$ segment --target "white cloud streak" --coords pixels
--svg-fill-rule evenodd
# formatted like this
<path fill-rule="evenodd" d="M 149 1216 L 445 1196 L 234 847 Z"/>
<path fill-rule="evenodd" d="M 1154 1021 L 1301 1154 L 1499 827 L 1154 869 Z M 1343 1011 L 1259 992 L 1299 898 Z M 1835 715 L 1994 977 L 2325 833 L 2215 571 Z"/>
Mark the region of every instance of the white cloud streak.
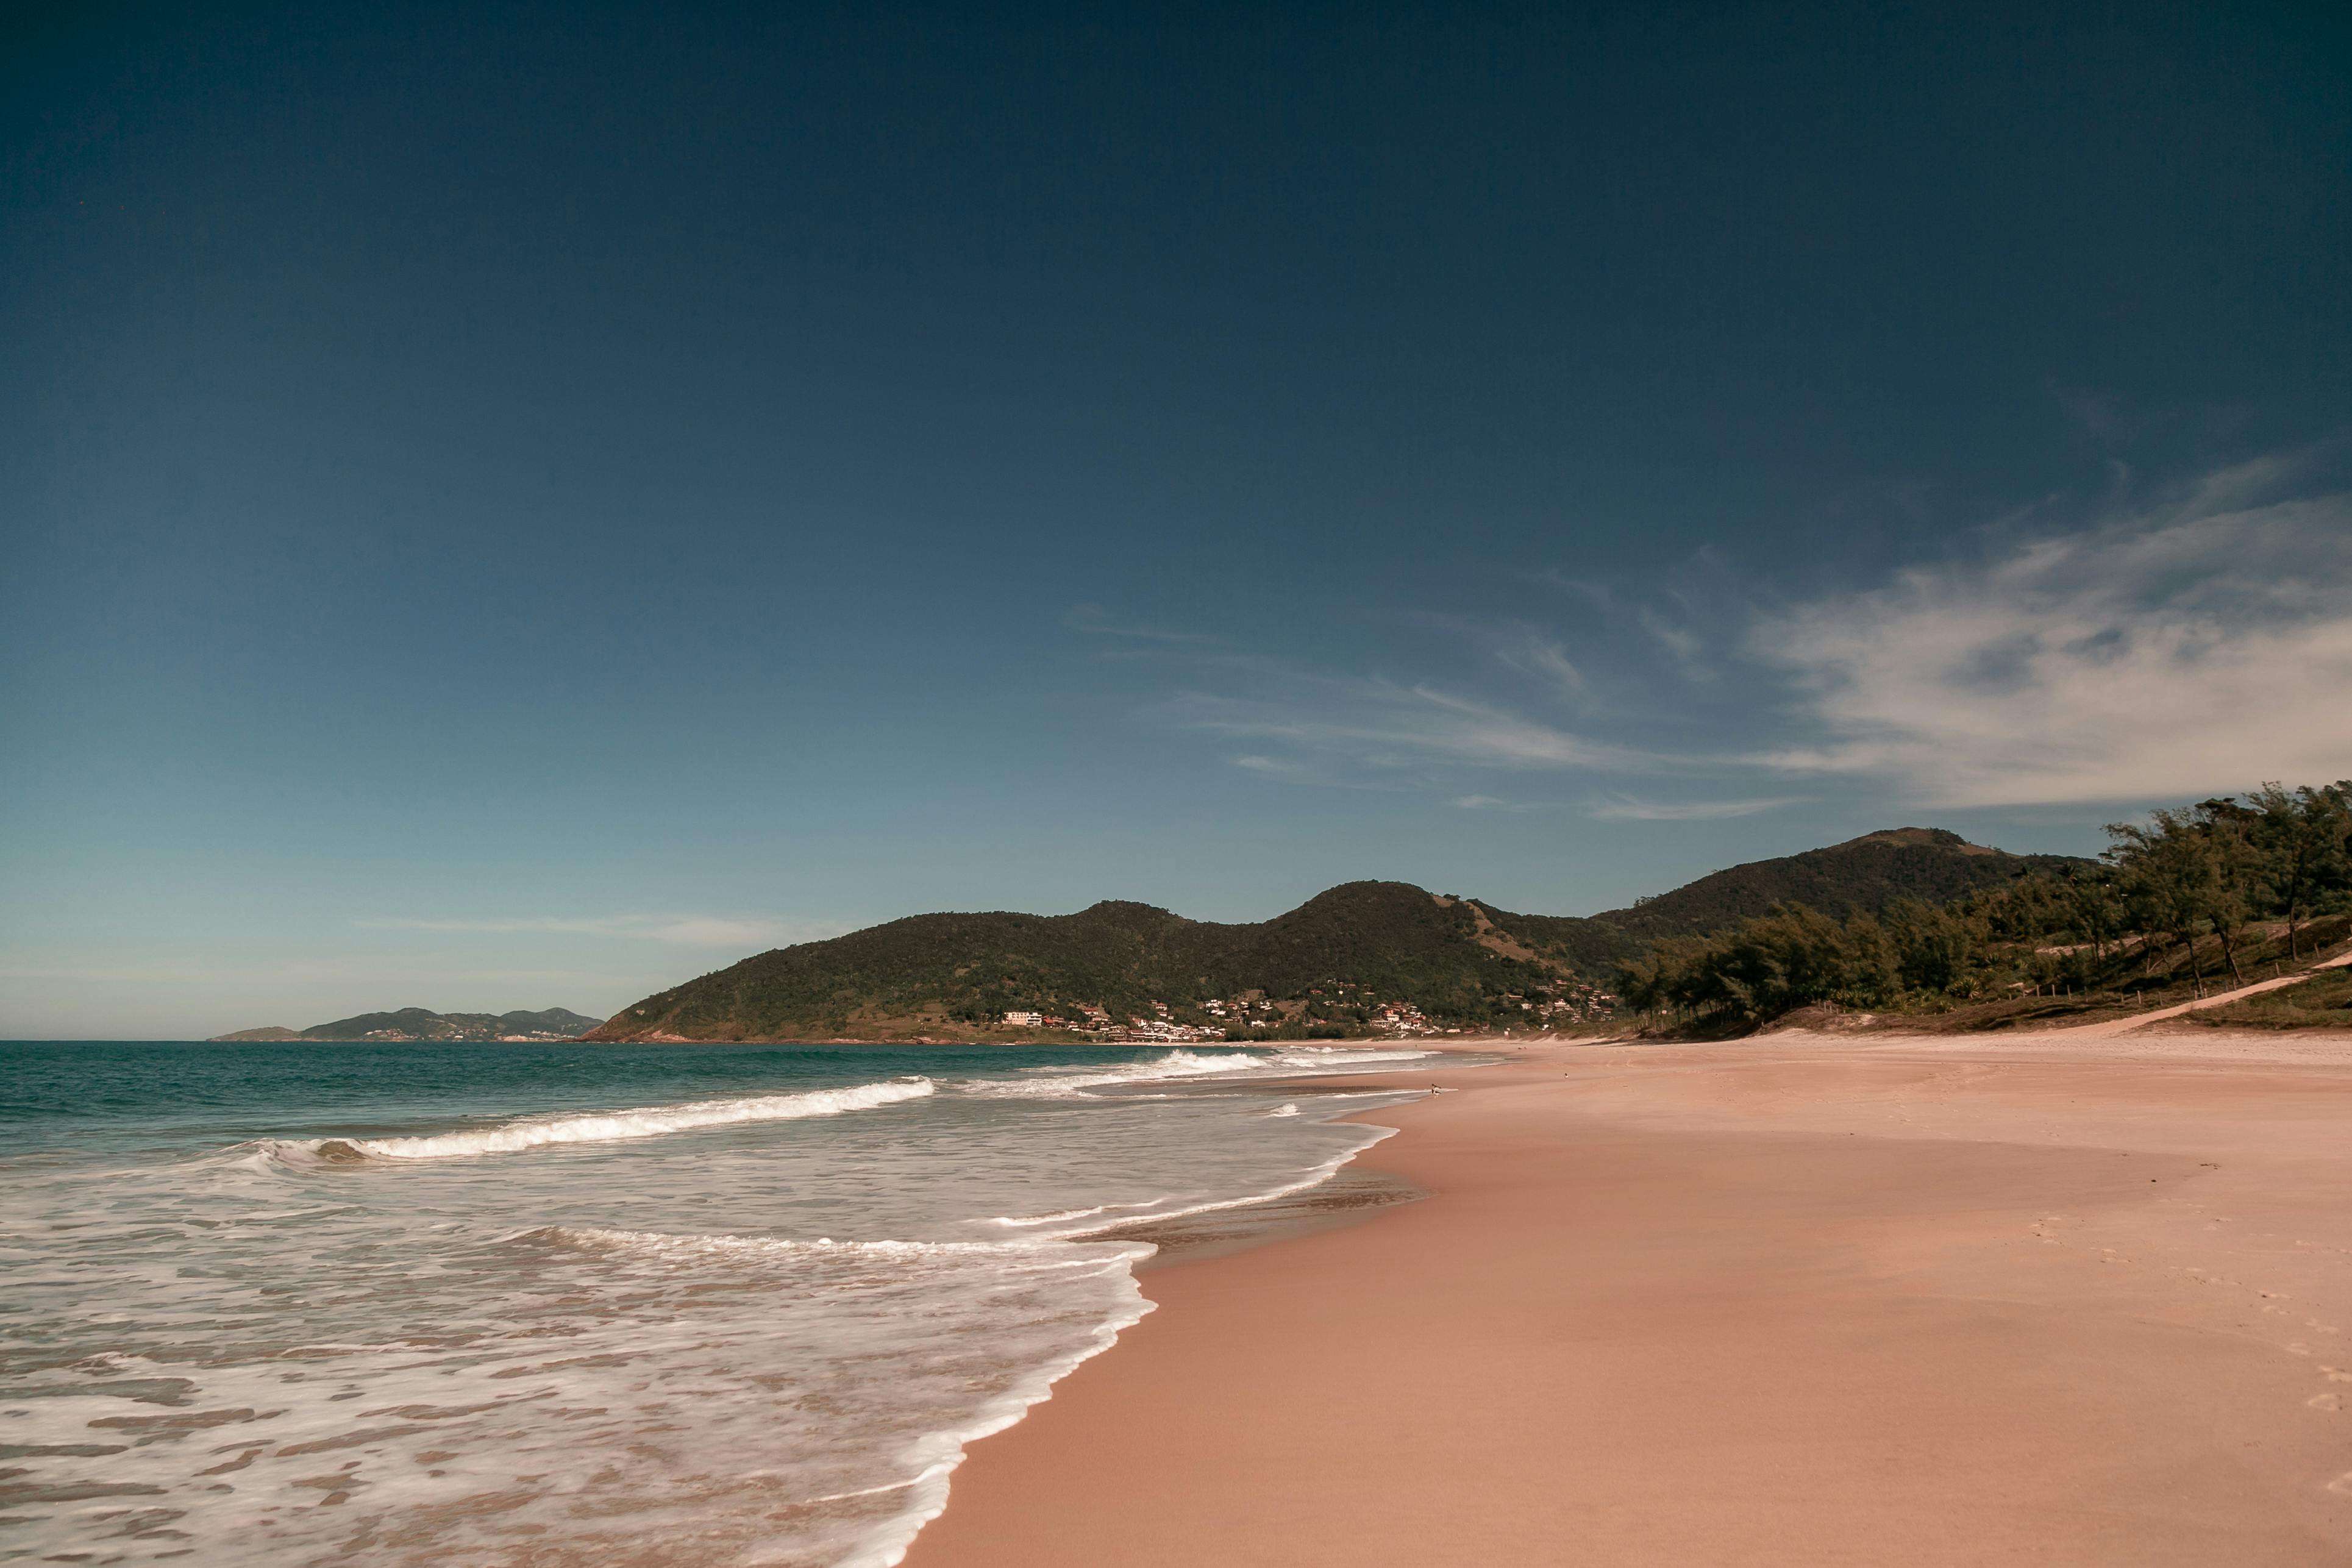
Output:
<path fill-rule="evenodd" d="M 240 965 L 193 962 L 183 959 L 159 959 L 152 962 L 97 964 L 14 964 L 0 967 L 0 981 L 58 982 L 110 985 L 213 986 L 251 984 L 279 987 L 312 984 L 373 984 L 397 988 L 441 984 L 555 985 L 591 984 L 608 987 L 615 977 L 608 971 L 532 968 L 388 969 L 380 963 L 345 960 Z"/>
<path fill-rule="evenodd" d="M 1472 794 L 1455 798 L 1452 804 L 1459 808 L 1468 810 L 1493 810 L 1519 814 L 1558 809 L 1559 803 L 1514 801 L 1484 795 Z"/>
<path fill-rule="evenodd" d="M 1705 645 L 1697 635 L 1685 626 L 1678 625 L 1651 607 L 1640 606 L 1635 616 L 1643 629 L 1668 652 L 1684 676 L 1692 679 L 1712 679 L 1715 672 L 1704 660 Z"/>
<path fill-rule="evenodd" d="M 1073 606 L 1063 620 L 1068 629 L 1090 635 L 1134 639 L 1154 643 L 1189 645 L 1213 645 L 1220 640 L 1208 635 L 1173 630 L 1139 622 L 1114 618 L 1102 605 L 1088 604 Z"/>
<path fill-rule="evenodd" d="M 731 917 L 689 914 L 626 914 L 592 917 L 544 916 L 481 919 L 392 918 L 367 919 L 353 922 L 362 928 L 439 933 L 567 935 L 661 942 L 673 945 L 732 949 L 781 946 L 836 936 L 850 928 L 840 922 L 765 917 Z"/>
<path fill-rule="evenodd" d="M 1749 651 L 1794 677 L 1822 738 L 1769 750 L 1751 759 L 1780 771 L 1879 778 L 1927 804 L 1958 806 L 2181 797 L 2246 788 L 2263 779 L 2316 782 L 2352 774 L 2352 497 L 2341 494 L 2263 502 L 2294 477 L 2294 460 L 2274 457 L 2207 476 L 2173 502 L 2070 535 L 2036 538 L 1985 562 L 1913 569 L 1878 591 L 1820 601 L 1760 619 Z"/>
<path fill-rule="evenodd" d="M 1607 609 L 1614 605 L 1615 595 L 1607 584 L 1588 579 L 1572 576 L 1555 568 L 1546 568 L 1527 574 L 1528 580 L 1557 588 L 1576 595 L 1594 609 Z"/>
<path fill-rule="evenodd" d="M 1756 815 L 1801 802 L 1804 796 L 1781 796 L 1766 798 L 1677 802 L 1651 801 L 1621 795 L 1597 801 L 1586 809 L 1585 816 L 1601 820 L 1656 821 L 1698 821 L 1728 819 Z"/>
<path fill-rule="evenodd" d="M 2137 802 L 2240 790 L 2269 778 L 2317 782 L 2352 775 L 2352 495 L 2318 492 L 2307 478 L 2330 447 L 2217 469 L 2154 501 L 2133 501 L 2130 475 L 2118 471 L 2103 519 L 2060 527 L 2045 517 L 2054 500 L 2000 519 L 1978 537 L 2007 542 L 1794 605 L 1758 609 L 1748 584 L 1723 569 L 1690 594 L 1655 584 L 1639 597 L 1553 573 L 1537 575 L 1584 602 L 1573 661 L 1554 628 L 1518 620 L 1483 624 L 1420 614 L 1481 646 L 1496 689 L 1315 672 L 1281 661 L 1202 649 L 1167 652 L 1207 674 L 1208 689 L 1183 691 L 1147 710 L 1158 723 L 1233 741 L 1234 764 L 1271 781 L 1425 791 L 1466 810 L 1515 810 L 1512 787 L 1475 774 L 1562 772 L 1685 778 L 1706 800 L 1658 800 L 1605 794 L 1582 809 L 1601 821 L 1706 821 L 1748 816 L 1850 788 L 1947 807 Z M 1705 721 L 1721 739 L 1697 749 L 1644 750 L 1638 742 Z M 1649 682 L 1663 668 L 1680 689 L 1659 694 Z"/>
<path fill-rule="evenodd" d="M 1496 657 L 1506 666 L 1543 682 L 1563 696 L 1580 702 L 1590 696 L 1590 688 L 1585 677 L 1567 657 L 1564 647 L 1557 642 L 1535 634 L 1528 634 L 1496 649 Z"/>
<path fill-rule="evenodd" d="M 1383 770 L 1456 764 L 1517 769 L 1633 769 L 1647 765 L 1643 754 L 1517 716 L 1499 707 L 1447 693 L 1430 686 L 1291 673 L 1276 694 L 1249 700 L 1196 691 L 1181 694 L 1161 707 L 1160 717 L 1172 725 L 1239 740 L 1265 740 Z M 1261 754 L 1240 761 L 1240 764 L 1259 772 L 1275 773 L 1282 764 Z"/>

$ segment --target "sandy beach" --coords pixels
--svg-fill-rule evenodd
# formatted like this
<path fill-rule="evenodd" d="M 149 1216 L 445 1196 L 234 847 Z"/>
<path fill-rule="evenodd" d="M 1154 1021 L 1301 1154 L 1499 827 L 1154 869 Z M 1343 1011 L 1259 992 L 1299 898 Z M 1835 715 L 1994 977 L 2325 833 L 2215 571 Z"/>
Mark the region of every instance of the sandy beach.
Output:
<path fill-rule="evenodd" d="M 907 1561 L 919 1568 L 1070 1564 L 1802 1563 L 2342 1564 L 2352 1551 L 2352 1041 L 2146 1031 L 2103 1037 L 1834 1039 L 1787 1034 L 1720 1046 L 1548 1045 L 1514 1049 L 1510 1066 L 1435 1074 L 1450 1092 L 1368 1117 L 1403 1130 L 1363 1158 L 1430 1194 L 1349 1226 L 1154 1269 L 1145 1286 L 1160 1308 L 1010 1431 L 978 1444 Z"/>

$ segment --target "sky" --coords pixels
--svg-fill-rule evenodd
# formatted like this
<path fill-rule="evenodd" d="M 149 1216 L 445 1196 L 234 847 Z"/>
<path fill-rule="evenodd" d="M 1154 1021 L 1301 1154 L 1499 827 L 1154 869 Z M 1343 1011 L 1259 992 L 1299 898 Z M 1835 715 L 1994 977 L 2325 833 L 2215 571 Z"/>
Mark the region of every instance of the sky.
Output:
<path fill-rule="evenodd" d="M 2105 824 L 2163 802 L 2352 775 L 2352 12 L 2319 5 L 1806 6 L 433 7 L 64 6 L 13 23 L 0 63 L 0 1037 L 181 1037 L 394 1007 L 609 1011 L 760 950 L 940 908 L 1064 912 L 1119 897 L 1213 920 L 1263 920 L 1341 880 L 1395 878 L 1527 912 L 1592 913 L 1727 865 L 1919 824 L 2013 849 L 2095 853 Z"/>

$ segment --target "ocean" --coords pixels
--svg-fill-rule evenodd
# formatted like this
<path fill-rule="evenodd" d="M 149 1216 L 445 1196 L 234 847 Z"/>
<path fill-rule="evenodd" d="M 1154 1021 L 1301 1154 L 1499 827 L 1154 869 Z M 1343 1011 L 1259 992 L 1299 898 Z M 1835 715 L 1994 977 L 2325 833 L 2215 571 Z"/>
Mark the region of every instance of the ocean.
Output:
<path fill-rule="evenodd" d="M 1427 1054 L 1407 1047 L 1217 1049 L 0 1042 L 0 1559 L 260 1564 L 891 1564 L 941 1506 L 964 1444 L 1013 1423 L 1058 1379 L 1151 1310 L 1134 1271 L 1151 1246 L 1107 1234 L 1147 1221 L 1250 1205 L 1318 1184 L 1384 1131 L 1330 1118 L 1402 1097 L 1285 1093 L 1262 1080 L 1399 1066 Z"/>

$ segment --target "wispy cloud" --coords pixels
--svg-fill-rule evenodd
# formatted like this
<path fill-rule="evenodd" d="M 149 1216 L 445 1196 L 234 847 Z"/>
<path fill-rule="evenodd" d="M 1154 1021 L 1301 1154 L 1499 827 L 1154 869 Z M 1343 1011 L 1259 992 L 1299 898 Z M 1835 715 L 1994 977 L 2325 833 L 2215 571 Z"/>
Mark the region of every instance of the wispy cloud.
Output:
<path fill-rule="evenodd" d="M 1473 794 L 1457 797 L 1451 803 L 1458 808 L 1468 810 L 1490 810 L 1512 813 L 1527 813 L 1558 809 L 1559 803 L 1515 801 L 1488 795 Z"/>
<path fill-rule="evenodd" d="M 1677 779 L 1681 785 L 1604 795 L 1578 809 L 1602 821 L 1704 821 L 1749 816 L 1854 787 L 1944 807 L 2129 801 L 2242 788 L 2265 778 L 2334 779 L 2352 774 L 2352 497 L 2311 478 L 2343 454 L 2326 446 L 2216 469 L 2153 497 L 2120 468 L 2085 522 L 2080 500 L 2056 496 L 2001 516 L 1970 537 L 1972 552 L 1792 604 L 1759 604 L 1761 581 L 1704 552 L 1678 581 L 1628 588 L 1538 573 L 1572 599 L 1559 623 L 1413 612 L 1401 618 L 1443 628 L 1478 655 L 1433 679 L 1327 672 L 1223 648 L 1167 649 L 1195 685 L 1143 710 L 1152 722 L 1229 741 L 1234 765 L 1271 781 L 1412 790 L 1476 811 L 1520 810 L 1509 774 L 1581 772 L 1611 785 Z"/>
<path fill-rule="evenodd" d="M 688 914 L 625 914 L 602 916 L 531 916 L 478 919 L 420 918 L 370 918 L 354 921 L 362 928 L 440 933 L 572 935 L 661 942 L 674 945 L 734 949 L 786 945 L 839 935 L 849 928 L 843 922 L 758 916 L 719 916 Z"/>
<path fill-rule="evenodd" d="M 1578 597 L 1595 609 L 1609 608 L 1615 603 L 1615 595 L 1607 584 L 1566 574 L 1556 568 L 1546 568 L 1528 574 L 1528 580 L 1557 588 Z"/>
<path fill-rule="evenodd" d="M 1244 698 L 1199 691 L 1181 693 L 1158 708 L 1157 716 L 1171 725 L 1235 739 L 1276 742 L 1292 751 L 1379 770 L 1461 765 L 1512 769 L 1640 768 L 1649 761 L 1635 751 L 1601 742 L 1425 684 L 1281 671 L 1276 679 L 1261 681 L 1262 695 Z M 1241 764 L 1263 773 L 1296 760 L 1255 752 Z"/>
<path fill-rule="evenodd" d="M 280 987 L 307 984 L 374 984 L 396 989 L 444 982 L 480 984 L 566 985 L 583 983 L 609 987 L 615 976 L 609 971 L 505 967 L 388 968 L 380 963 L 354 959 L 235 964 L 159 957 L 152 961 L 89 964 L 0 964 L 0 980 L 180 987 L 262 984 Z"/>
<path fill-rule="evenodd" d="M 2070 422 L 2083 433 L 2105 446 L 2117 446 L 2136 436 L 2145 421 L 2131 415 L 2116 396 L 2093 390 L 2053 384 L 2049 394 Z"/>
<path fill-rule="evenodd" d="M 1483 651 L 1496 662 L 1532 685 L 1534 696 L 1541 700 L 1562 701 L 1581 711 L 1591 705 L 1592 687 L 1581 668 L 1570 658 L 1561 637 L 1548 627 L 1519 619 L 1502 620 L 1419 611 L 1404 618 L 1440 630 Z"/>
<path fill-rule="evenodd" d="M 1233 763 L 1237 767 L 1266 776 L 1288 779 L 1303 774 L 1307 771 L 1299 763 L 1260 754 L 1244 754 L 1233 757 Z"/>
<path fill-rule="evenodd" d="M 1560 590 L 1579 603 L 1588 650 L 1594 640 L 1630 641 L 1634 631 L 1665 653 L 1675 671 L 1687 680 L 1710 681 L 1718 676 L 1707 640 L 1699 626 L 1720 626 L 1724 599 L 1737 600 L 1743 587 L 1717 552 L 1705 548 L 1685 562 L 1681 574 L 1689 592 L 1653 582 L 1636 594 L 1550 570 L 1531 574 L 1529 579 Z M 1580 696 L 1587 689 L 1583 675 L 1575 677 Z"/>
<path fill-rule="evenodd" d="M 1636 617 L 1641 627 L 1670 655 L 1685 676 L 1694 679 L 1712 679 L 1716 672 L 1705 659 L 1706 647 L 1703 639 L 1685 624 L 1679 623 L 1652 607 L 1644 605 L 1636 610 Z"/>
<path fill-rule="evenodd" d="M 1496 649 L 1496 657 L 1507 667 L 1552 687 L 1559 695 L 1580 702 L 1591 696 L 1588 680 L 1569 658 L 1561 643 L 1538 633 L 1528 630 L 1509 638 Z"/>
<path fill-rule="evenodd" d="M 223 963 L 183 957 L 154 957 L 96 963 L 0 963 L 0 979 L 59 985 L 152 986 L 192 993 L 242 989 L 267 992 L 314 992 L 323 986 L 341 990 L 373 990 L 381 994 L 435 994 L 438 987 L 530 987 L 544 995 L 548 990 L 610 990 L 615 985 L 651 990 L 667 982 L 661 973 L 635 973 L 609 969 L 522 969 L 493 963 L 487 966 L 387 966 L 379 959 L 292 959 L 276 963 Z M 396 1006 L 380 1000 L 366 1006 Z"/>
<path fill-rule="evenodd" d="M 1801 802 L 1804 796 L 1782 796 L 1749 799 L 1686 801 L 1653 801 L 1616 794 L 1595 802 L 1587 807 L 1585 816 L 1601 820 L 1672 821 L 1721 820 L 1752 816 Z"/>
<path fill-rule="evenodd" d="M 1189 645 L 1213 645 L 1221 639 L 1204 634 L 1179 631 L 1114 616 L 1100 605 L 1087 604 L 1073 606 L 1064 616 L 1064 625 L 1069 629 L 1092 635 L 1168 644 Z"/>
<path fill-rule="evenodd" d="M 2213 472 L 2164 500 L 2084 531 L 2030 537 L 1985 560 L 1911 570 L 1875 592 L 1818 601 L 1761 618 L 1748 644 L 1754 655 L 1794 677 L 1822 739 L 1767 750 L 1753 759 L 1783 772 L 1875 776 L 1927 803 L 1955 805 L 2121 800 L 2243 788 L 2263 778 L 2336 779 L 2352 772 L 2352 495 L 2278 498 L 2303 468 L 2293 454 Z"/>
<path fill-rule="evenodd" d="M 1369 790 L 1395 788 L 1392 783 L 1368 778 L 1345 776 L 1326 765 L 1309 763 L 1296 759 L 1255 753 L 1234 755 L 1231 760 L 1234 766 L 1258 777 L 1275 782 L 1317 787 Z"/>

